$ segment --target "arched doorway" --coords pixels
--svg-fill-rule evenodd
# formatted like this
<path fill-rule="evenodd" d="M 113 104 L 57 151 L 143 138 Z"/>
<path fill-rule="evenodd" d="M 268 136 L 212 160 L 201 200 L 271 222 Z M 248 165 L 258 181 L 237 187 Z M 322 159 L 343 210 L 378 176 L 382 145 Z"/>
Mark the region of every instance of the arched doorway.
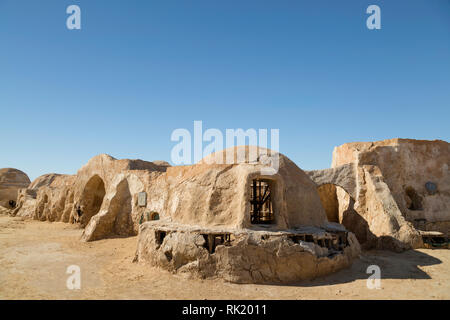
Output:
<path fill-rule="evenodd" d="M 337 191 L 338 193 L 338 188 L 343 189 L 333 184 L 324 184 L 319 186 L 317 190 L 319 194 L 322 204 L 325 210 L 327 215 L 328 221 L 333 222 L 340 223 L 339 214 L 339 203 L 338 196 Z"/>
<path fill-rule="evenodd" d="M 141 215 L 139 220 L 139 224 L 141 224 L 148 221 L 152 221 L 159 220 L 160 218 L 160 216 L 158 212 L 154 211 L 149 211 L 151 212 L 145 212 Z"/>
<path fill-rule="evenodd" d="M 354 233 L 360 243 L 362 244 L 369 240 L 372 236 L 367 221 L 354 209 L 355 201 L 345 189 L 339 186 L 329 183 L 318 186 L 317 189 L 323 206 L 327 215 L 328 221 L 332 222 L 336 222 L 344 225 L 346 229 Z"/>
<path fill-rule="evenodd" d="M 77 208 L 78 214 L 78 220 L 83 227 L 87 225 L 92 217 L 98 213 L 102 205 L 104 196 L 106 195 L 105 186 L 103 181 L 97 174 L 88 181 L 83 191 L 80 202 L 79 208 Z"/>

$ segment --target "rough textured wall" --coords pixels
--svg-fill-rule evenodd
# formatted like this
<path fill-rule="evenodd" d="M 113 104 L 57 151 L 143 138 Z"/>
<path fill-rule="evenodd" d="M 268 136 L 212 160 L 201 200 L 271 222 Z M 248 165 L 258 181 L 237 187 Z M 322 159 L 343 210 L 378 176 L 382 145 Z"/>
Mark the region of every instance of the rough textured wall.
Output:
<path fill-rule="evenodd" d="M 28 188 L 19 190 L 18 206 L 11 214 L 41 220 L 80 223 L 80 227 L 86 227 L 83 236 L 83 240 L 93 240 L 113 235 L 136 235 L 140 223 L 140 219 L 149 206 L 156 206 L 160 199 L 154 200 L 160 195 L 164 194 L 165 190 L 155 190 L 154 187 L 161 187 L 161 183 L 155 186 L 150 182 L 161 180 L 159 178 L 169 165 L 161 161 L 157 164 L 140 160 L 117 160 L 107 155 L 102 154 L 93 158 L 74 175 L 47 174 L 37 178 Z M 138 192 L 146 192 L 153 195 L 146 206 L 138 206 Z"/>
<path fill-rule="evenodd" d="M 346 244 L 337 251 L 331 250 L 321 246 L 316 243 L 294 240 L 287 234 L 262 231 L 246 231 L 234 233 L 231 242 L 227 244 L 218 244 L 213 252 L 208 252 L 206 240 L 201 230 L 190 229 L 185 226 L 165 228 L 164 224 L 148 222 L 141 226 L 136 257 L 139 262 L 143 262 L 177 273 L 184 273 L 195 277 L 206 278 L 222 278 L 227 281 L 238 283 L 286 283 L 309 279 L 328 274 L 349 266 L 360 253 L 359 243 L 351 232 L 346 235 Z M 318 230 L 314 229 L 318 237 L 322 236 Z M 165 230 L 162 238 L 161 229 Z"/>
<path fill-rule="evenodd" d="M 95 209 L 96 213 L 88 221 L 82 237 L 86 242 L 110 236 L 124 236 L 137 234 L 140 223 L 146 212 L 162 209 L 156 204 L 162 200 L 158 199 L 166 190 L 164 183 L 160 178 L 169 166 L 166 162 L 160 161 L 154 163 L 140 160 L 118 160 L 103 154 L 93 158 L 77 172 L 77 179 L 75 187 L 75 207 L 80 206 L 83 213 L 86 209 L 86 196 L 93 193 L 86 190 L 93 178 L 101 180 L 105 190 L 100 207 Z M 144 191 L 147 195 L 147 201 L 142 207 L 138 203 L 138 194 Z M 78 218 L 75 210 L 74 216 Z"/>
<path fill-rule="evenodd" d="M 229 149 L 210 155 L 197 164 L 192 166 L 171 167 L 167 171 L 168 198 L 165 211 L 173 222 L 196 225 L 205 227 L 224 226 L 239 228 L 251 228 L 255 227 L 250 222 L 250 187 L 253 179 L 261 178 L 272 182 L 272 201 L 274 206 L 275 224 L 266 227 L 273 228 L 292 228 L 297 226 L 308 225 L 319 226 L 326 223 L 327 219 L 314 183 L 304 172 L 285 156 L 279 154 L 279 168 L 278 173 L 271 175 L 265 175 L 263 171 L 268 166 L 261 160 L 264 154 L 259 151 L 253 159 L 249 147 L 240 146 L 231 149 L 235 155 L 233 164 L 211 164 L 211 158 L 225 160 Z"/>
<path fill-rule="evenodd" d="M 272 185 L 272 200 L 274 208 L 275 223 L 266 227 L 270 229 L 280 229 L 293 228 L 306 225 L 321 226 L 327 222 L 326 214 L 323 208 L 314 182 L 299 168 L 285 156 L 279 154 L 279 171 L 273 175 L 264 175 L 267 168 L 265 153 L 257 153 L 255 159 L 251 158 L 249 147 L 235 147 L 235 154 L 243 157 L 239 158 L 232 164 L 208 164 L 203 160 L 197 165 L 172 167 L 163 162 L 152 163 L 139 160 L 117 160 L 105 154 L 94 157 L 73 176 L 59 175 L 46 175 L 33 182 L 30 188 L 22 193 L 21 209 L 15 211 L 17 215 L 30 216 L 40 220 L 76 222 L 85 228 L 82 239 L 88 241 L 99 239 L 114 235 L 133 235 L 137 233 L 140 224 L 150 219 L 155 212 L 162 220 L 180 223 L 209 227 L 259 228 L 251 224 L 250 213 L 250 187 L 253 179 L 267 179 Z M 138 195 L 145 192 L 147 198 L 143 205 L 138 205 Z M 228 149 L 212 155 L 225 155 Z"/>
<path fill-rule="evenodd" d="M 332 184 L 325 184 L 318 187 L 318 192 L 323 206 L 326 212 L 328 221 L 335 222 L 339 223 L 339 203 L 337 195 L 337 187 Z"/>
<path fill-rule="evenodd" d="M 283 178 L 284 182 L 284 199 L 287 207 L 288 227 L 292 228 L 305 225 L 319 226 L 324 224 L 327 222 L 326 213 L 321 204 L 319 195 L 315 184 L 305 172 L 299 168 L 296 164 L 286 157 L 280 157 L 280 164 L 279 173 Z"/>
<path fill-rule="evenodd" d="M 240 211 L 242 211 L 240 195 L 236 192 L 239 187 L 236 183 L 240 174 L 238 168 L 232 165 L 213 165 L 199 164 L 199 165 L 176 167 L 172 167 L 167 170 L 166 178 L 168 187 L 167 190 L 168 194 L 165 206 L 165 210 L 172 221 L 183 223 L 190 223 L 194 225 L 232 225 L 236 223 Z"/>
<path fill-rule="evenodd" d="M 145 181 L 150 181 L 144 177 L 150 173 L 144 171 L 140 174 L 134 171 L 119 173 L 115 176 L 114 180 L 108 183 L 109 186 L 104 198 L 102 205 L 98 213 L 91 218 L 82 235 L 82 239 L 86 241 L 96 240 L 114 235 L 123 236 L 136 235 L 139 228 L 140 218 L 147 208 L 138 206 L 138 193 L 147 191 Z"/>
<path fill-rule="evenodd" d="M 367 232 L 378 238 L 373 245 L 401 250 L 408 248 L 420 246 L 421 242 L 417 233 L 413 226 L 418 227 L 417 222 L 423 219 L 427 222 L 428 229 L 432 229 L 435 224 L 444 229 L 450 219 L 450 144 L 444 141 L 427 141 L 404 139 L 392 139 L 377 142 L 357 143 L 349 143 L 335 148 L 333 152 L 333 159 L 332 166 L 337 167 L 351 163 L 357 166 L 356 177 L 357 195 L 354 208 L 357 212 L 368 224 Z M 426 182 L 432 182 L 437 186 L 437 190 L 432 194 L 426 187 Z"/>
<path fill-rule="evenodd" d="M 56 221 L 69 222 L 70 214 L 72 210 L 73 201 L 72 190 L 75 179 L 75 176 L 69 175 L 48 174 L 37 178 L 27 189 L 20 189 L 17 208 L 13 211 L 13 215 L 31 218 L 43 221 Z"/>

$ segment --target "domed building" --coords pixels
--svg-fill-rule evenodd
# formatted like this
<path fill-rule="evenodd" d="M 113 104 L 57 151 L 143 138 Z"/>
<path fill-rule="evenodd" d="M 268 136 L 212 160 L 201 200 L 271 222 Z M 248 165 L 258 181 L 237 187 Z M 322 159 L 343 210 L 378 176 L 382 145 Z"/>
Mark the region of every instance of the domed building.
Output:
<path fill-rule="evenodd" d="M 353 234 L 348 232 L 342 225 L 328 221 L 315 184 L 306 174 L 284 155 L 266 149 L 244 146 L 225 150 L 207 157 L 195 165 L 168 168 L 160 187 L 166 189 L 163 210 L 159 212 L 160 220 L 145 222 L 140 226 L 137 259 L 174 272 L 185 272 L 202 277 L 220 277 L 232 282 L 249 283 L 289 282 L 312 278 L 329 273 L 349 265 L 359 253 L 359 244 Z M 229 154 L 234 154 L 231 161 L 226 161 Z M 153 195 L 148 195 L 151 203 Z"/>
<path fill-rule="evenodd" d="M 16 207 L 17 198 L 19 189 L 28 187 L 30 183 L 29 177 L 23 172 L 17 169 L 11 168 L 4 168 L 0 170 L 0 206 L 10 209 L 12 209 Z"/>
<path fill-rule="evenodd" d="M 83 227 L 82 241 L 92 241 L 109 237 L 138 236 L 137 260 L 178 273 L 186 273 L 200 277 L 219 277 L 233 282 L 250 283 L 293 282 L 326 274 L 348 266 L 359 253 L 361 244 L 368 249 L 373 248 L 400 251 L 426 246 L 446 244 L 449 230 L 449 167 L 450 143 L 443 141 L 424 141 L 405 139 L 393 139 L 375 142 L 345 144 L 334 149 L 332 168 L 305 172 L 284 155 L 264 148 L 244 146 L 226 149 L 209 155 L 194 165 L 171 166 L 165 161 L 119 160 L 105 154 L 95 156 L 74 175 L 49 174 L 39 177 L 25 189 L 30 182 L 24 173 L 14 169 L 2 169 L 0 176 L 0 201 L 2 206 L 15 205 L 12 201 L 17 198 L 17 206 L 10 214 L 42 220 L 75 223 Z"/>
<path fill-rule="evenodd" d="M 318 193 L 316 185 L 307 174 L 284 155 L 262 148 L 243 146 L 221 151 L 210 155 L 196 164 L 187 166 L 171 166 L 164 161 L 119 160 L 104 154 L 94 157 L 74 175 L 47 175 L 34 180 L 29 189 L 21 190 L 15 215 L 42 220 L 76 223 L 84 228 L 82 241 L 91 241 L 110 237 L 138 235 L 138 247 L 136 253 L 136 260 L 174 272 L 186 273 L 203 278 L 219 277 L 231 282 L 250 283 L 291 282 L 327 274 L 350 265 L 359 253 L 359 244 L 354 235 L 338 223 L 329 222 Z"/>

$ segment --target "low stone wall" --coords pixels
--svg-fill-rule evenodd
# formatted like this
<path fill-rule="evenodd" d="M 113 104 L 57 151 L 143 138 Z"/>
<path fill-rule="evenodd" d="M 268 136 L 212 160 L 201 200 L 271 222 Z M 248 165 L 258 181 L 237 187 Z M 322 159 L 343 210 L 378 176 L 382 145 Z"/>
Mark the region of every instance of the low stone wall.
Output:
<path fill-rule="evenodd" d="M 330 232 L 317 228 L 313 228 L 312 232 L 297 231 L 293 230 L 278 232 L 243 230 L 239 231 L 233 230 L 198 229 L 181 226 L 163 224 L 156 222 L 148 222 L 141 225 L 136 259 L 139 261 L 177 273 L 187 273 L 198 278 L 222 278 L 227 281 L 237 283 L 286 283 L 309 279 L 328 274 L 349 266 L 360 253 L 360 248 L 355 236 L 351 232 L 341 231 Z"/>

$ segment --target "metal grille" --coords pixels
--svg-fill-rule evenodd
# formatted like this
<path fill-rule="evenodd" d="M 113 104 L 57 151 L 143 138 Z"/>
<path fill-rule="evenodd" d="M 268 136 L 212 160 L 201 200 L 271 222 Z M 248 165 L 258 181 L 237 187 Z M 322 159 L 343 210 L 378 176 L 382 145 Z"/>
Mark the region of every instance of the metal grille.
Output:
<path fill-rule="evenodd" d="M 269 224 L 274 223 L 274 217 L 272 204 L 271 197 L 271 191 L 269 182 L 262 180 L 256 179 L 252 181 L 251 188 L 251 197 L 250 201 L 251 205 L 251 224 Z"/>

